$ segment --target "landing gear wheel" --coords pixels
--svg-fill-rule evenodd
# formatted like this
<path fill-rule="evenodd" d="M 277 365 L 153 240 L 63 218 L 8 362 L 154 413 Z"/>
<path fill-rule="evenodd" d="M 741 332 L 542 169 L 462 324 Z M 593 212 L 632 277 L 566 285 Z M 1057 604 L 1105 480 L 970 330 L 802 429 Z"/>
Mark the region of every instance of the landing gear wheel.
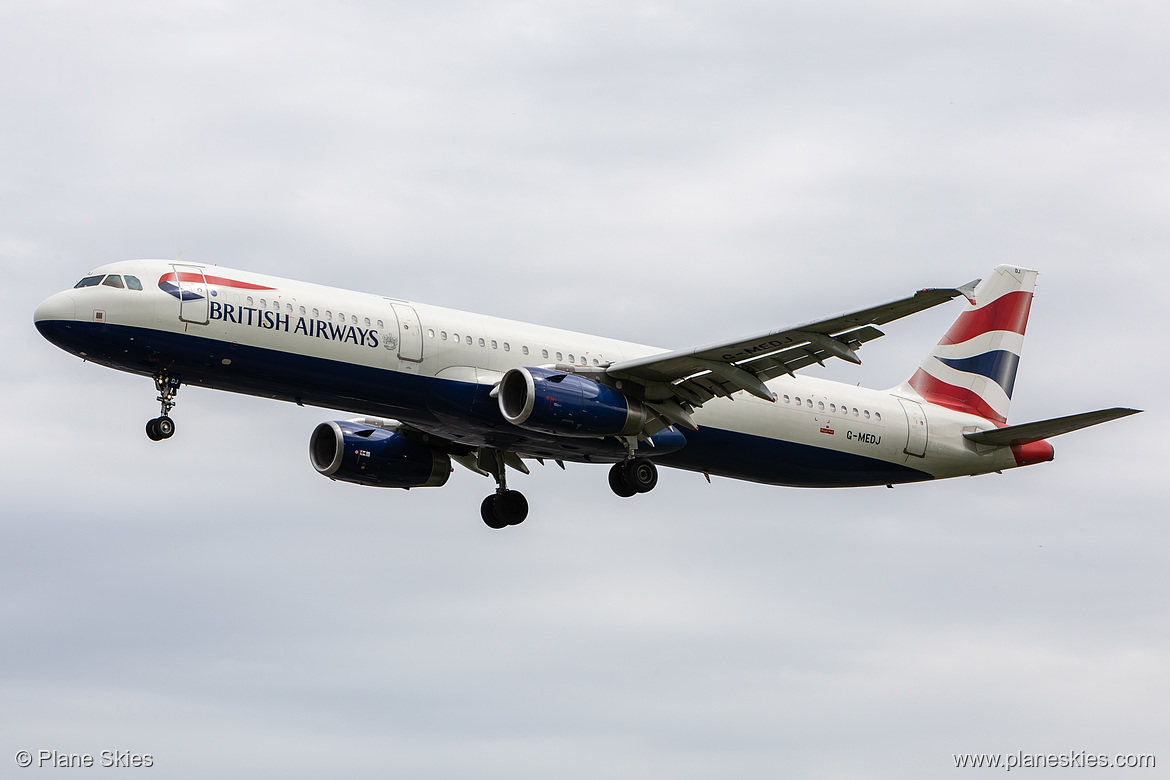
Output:
<path fill-rule="evenodd" d="M 495 510 L 498 516 L 506 521 L 507 525 L 518 525 L 526 519 L 529 509 L 527 500 L 521 492 L 513 490 L 506 490 L 497 495 Z"/>
<path fill-rule="evenodd" d="M 487 496 L 481 504 L 481 516 L 487 526 L 494 529 L 501 529 L 510 525 L 518 525 L 526 519 L 528 512 L 528 502 L 520 491 L 504 490 L 497 493 Z"/>
<path fill-rule="evenodd" d="M 168 416 L 162 416 L 153 420 L 156 433 L 162 439 L 168 439 L 175 434 L 175 422 Z"/>
<path fill-rule="evenodd" d="M 658 478 L 657 468 L 653 462 L 645 458 L 635 458 L 624 463 L 624 481 L 638 493 L 647 493 L 656 486 Z"/>
<path fill-rule="evenodd" d="M 152 419 L 146 424 L 146 432 L 149 438 L 153 441 L 157 441 L 169 438 L 174 435 L 175 429 L 175 425 L 172 419 L 166 415 L 161 417 Z"/>
<path fill-rule="evenodd" d="M 639 491 L 627 483 L 625 475 L 625 463 L 621 462 L 613 465 L 609 472 L 609 484 L 613 492 L 620 497 L 627 498 L 633 496 Z"/>
<path fill-rule="evenodd" d="M 497 497 L 497 494 L 491 494 L 484 499 L 481 505 L 481 516 L 485 524 L 489 527 L 495 529 L 502 529 L 509 524 L 503 521 L 498 518 L 495 510 Z"/>

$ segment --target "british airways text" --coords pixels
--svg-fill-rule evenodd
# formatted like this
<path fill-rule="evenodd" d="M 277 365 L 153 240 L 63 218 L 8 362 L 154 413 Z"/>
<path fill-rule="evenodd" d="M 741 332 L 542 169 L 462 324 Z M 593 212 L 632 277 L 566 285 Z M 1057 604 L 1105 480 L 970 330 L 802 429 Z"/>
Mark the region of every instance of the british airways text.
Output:
<path fill-rule="evenodd" d="M 355 326 L 298 317 L 294 325 L 290 315 L 268 310 L 239 306 L 212 301 L 209 310 L 209 320 L 220 320 L 236 324 L 253 326 L 268 330 L 277 330 L 337 341 L 350 341 L 356 345 L 377 348 L 380 343 L 377 329 L 365 329 Z"/>

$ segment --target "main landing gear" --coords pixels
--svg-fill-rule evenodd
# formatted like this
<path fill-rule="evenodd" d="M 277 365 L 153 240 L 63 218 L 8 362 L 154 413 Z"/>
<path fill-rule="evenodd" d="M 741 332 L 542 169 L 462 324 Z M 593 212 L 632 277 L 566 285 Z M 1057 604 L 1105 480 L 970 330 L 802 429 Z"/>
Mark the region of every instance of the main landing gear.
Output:
<path fill-rule="evenodd" d="M 168 439 L 175 434 L 175 422 L 168 416 L 175 404 L 174 397 L 181 384 L 178 378 L 165 374 L 161 374 L 154 377 L 155 383 L 159 393 L 157 400 L 161 403 L 161 415 L 147 422 L 146 427 L 147 436 L 153 441 Z"/>
<path fill-rule="evenodd" d="M 518 491 L 508 489 L 506 483 L 506 467 L 503 453 L 498 450 L 481 450 L 480 454 L 479 465 L 494 477 L 497 483 L 497 492 L 486 497 L 481 505 L 481 517 L 487 526 L 494 529 L 501 529 L 511 525 L 518 525 L 526 519 L 529 509 L 527 499 Z"/>
<path fill-rule="evenodd" d="M 657 468 L 651 460 L 644 458 L 634 458 L 614 464 L 609 473 L 609 484 L 614 493 L 621 497 L 630 497 L 638 493 L 647 493 L 656 486 L 658 478 Z"/>
<path fill-rule="evenodd" d="M 481 504 L 481 515 L 486 525 L 494 529 L 501 529 L 510 525 L 517 525 L 526 519 L 529 509 L 527 500 L 521 492 L 513 490 L 500 489 L 495 493 L 487 496 Z"/>

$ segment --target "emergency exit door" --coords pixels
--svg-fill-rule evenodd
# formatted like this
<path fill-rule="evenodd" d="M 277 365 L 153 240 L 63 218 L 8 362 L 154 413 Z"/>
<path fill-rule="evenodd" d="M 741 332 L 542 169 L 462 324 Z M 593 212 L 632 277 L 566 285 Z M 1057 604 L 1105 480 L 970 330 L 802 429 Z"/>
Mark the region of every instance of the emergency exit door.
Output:
<path fill-rule="evenodd" d="M 422 329 L 415 309 L 408 304 L 391 302 L 390 306 L 397 320 L 398 328 L 398 356 L 400 360 L 408 361 L 417 363 L 423 361 L 423 338 Z"/>

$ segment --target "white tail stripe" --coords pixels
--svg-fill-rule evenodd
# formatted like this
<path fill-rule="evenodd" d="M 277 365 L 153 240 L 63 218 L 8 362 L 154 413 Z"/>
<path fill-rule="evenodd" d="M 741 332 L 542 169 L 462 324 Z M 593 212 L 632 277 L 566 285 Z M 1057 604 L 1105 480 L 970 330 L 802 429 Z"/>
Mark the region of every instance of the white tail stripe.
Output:
<path fill-rule="evenodd" d="M 948 358 L 965 358 L 974 357 L 988 352 L 1001 350 L 1011 352 L 1018 356 L 1022 353 L 1024 336 L 1010 331 L 990 331 L 958 344 L 937 345 L 932 351 L 931 355 L 935 357 Z"/>

